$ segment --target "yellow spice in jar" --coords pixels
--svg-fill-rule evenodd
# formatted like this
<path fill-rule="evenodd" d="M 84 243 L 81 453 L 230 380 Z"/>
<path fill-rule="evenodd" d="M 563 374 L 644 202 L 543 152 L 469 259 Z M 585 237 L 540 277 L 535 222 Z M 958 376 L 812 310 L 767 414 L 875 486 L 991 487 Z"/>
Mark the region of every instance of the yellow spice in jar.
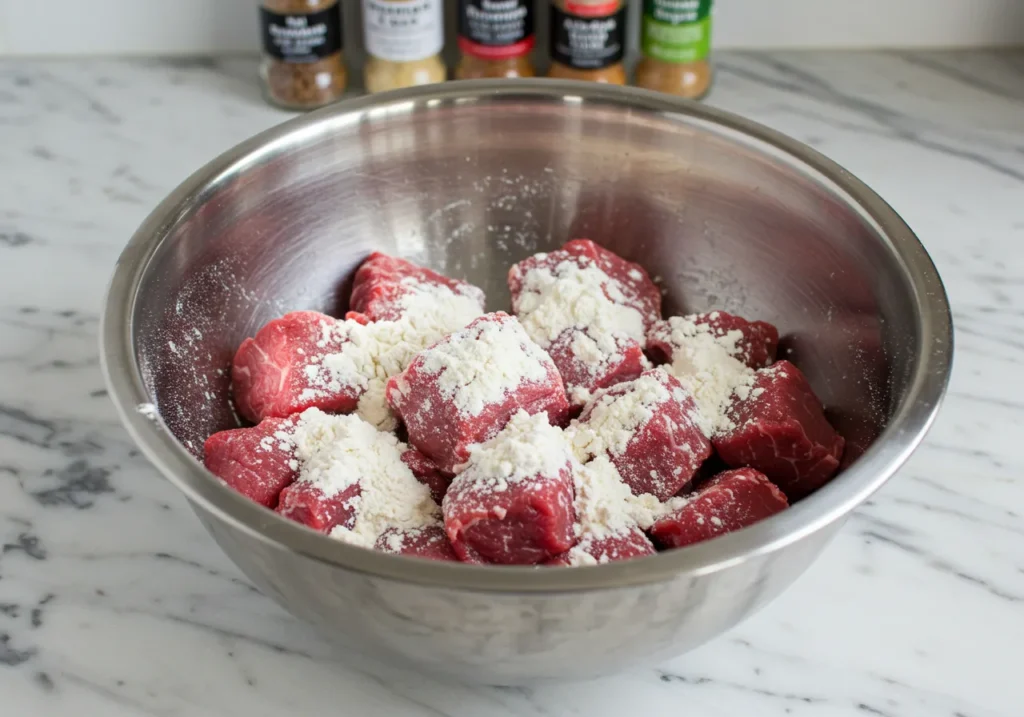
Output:
<path fill-rule="evenodd" d="M 368 56 L 364 71 L 364 78 L 367 91 L 372 93 L 444 81 L 448 73 L 440 55 L 444 42 L 442 0 L 363 0 L 364 37 Z"/>

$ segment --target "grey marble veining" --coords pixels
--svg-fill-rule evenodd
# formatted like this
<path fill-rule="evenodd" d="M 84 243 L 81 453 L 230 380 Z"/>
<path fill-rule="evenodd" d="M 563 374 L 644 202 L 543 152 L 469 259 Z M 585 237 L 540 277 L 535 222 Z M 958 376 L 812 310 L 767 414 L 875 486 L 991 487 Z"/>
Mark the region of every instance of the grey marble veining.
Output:
<path fill-rule="evenodd" d="M 289 116 L 261 103 L 250 60 L 0 61 L 0 715 L 261 715 L 293 714 L 502 716 L 630 714 L 1015 717 L 1024 704 L 1019 668 L 1024 629 L 1024 453 L 1018 449 L 1024 417 L 1024 53 L 725 53 L 711 102 L 760 120 L 822 150 L 860 176 L 891 202 L 926 242 L 948 287 L 957 325 L 957 361 L 947 404 L 927 442 L 898 476 L 853 518 L 819 561 L 788 593 L 749 621 L 706 647 L 661 666 L 593 683 L 509 689 L 459 688 L 393 670 L 387 680 L 367 673 L 357 658 L 336 655 L 317 635 L 255 591 L 208 538 L 178 493 L 141 458 L 115 419 L 99 374 L 96 341 L 99 308 L 110 270 L 122 246 L 149 209 L 192 170 L 227 147 Z"/>

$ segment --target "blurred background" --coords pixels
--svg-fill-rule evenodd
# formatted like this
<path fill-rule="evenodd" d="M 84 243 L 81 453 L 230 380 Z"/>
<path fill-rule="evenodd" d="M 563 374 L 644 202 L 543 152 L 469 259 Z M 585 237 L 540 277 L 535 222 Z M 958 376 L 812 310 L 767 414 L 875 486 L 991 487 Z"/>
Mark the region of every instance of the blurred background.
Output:
<path fill-rule="evenodd" d="M 1024 0 L 856 0 L 721 0 L 715 3 L 715 48 L 781 49 L 786 48 L 972 47 L 1018 45 L 1024 41 Z M 38 1 L 0 0 L 0 55 L 51 55 L 210 54 L 258 52 L 257 0 L 56 0 Z M 358 0 L 343 0 L 346 25 L 346 49 L 362 49 Z M 447 37 L 454 38 L 455 1 L 445 3 L 449 22 Z M 543 31 L 546 0 L 539 0 L 537 17 Z M 635 28 L 641 0 L 629 0 Z M 539 51 L 547 44 L 538 36 Z M 635 48 L 635 31 L 630 40 Z"/>

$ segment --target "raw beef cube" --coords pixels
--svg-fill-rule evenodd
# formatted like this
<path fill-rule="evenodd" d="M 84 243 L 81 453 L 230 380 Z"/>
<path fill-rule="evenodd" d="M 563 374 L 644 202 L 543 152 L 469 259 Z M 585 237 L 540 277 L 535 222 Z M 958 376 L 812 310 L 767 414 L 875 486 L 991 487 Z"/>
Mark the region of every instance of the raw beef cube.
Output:
<path fill-rule="evenodd" d="M 703 485 L 684 506 L 657 521 L 649 531 L 655 544 L 663 548 L 677 548 L 696 543 L 751 525 L 788 507 L 786 496 L 762 474 L 750 467 L 722 473 Z"/>
<path fill-rule="evenodd" d="M 204 463 L 207 468 L 232 488 L 254 501 L 269 508 L 276 507 L 280 492 L 296 479 L 299 467 L 290 438 L 290 433 L 295 424 L 295 418 L 267 418 L 254 427 L 225 430 L 211 435 L 206 441 L 204 447 Z"/>
<path fill-rule="evenodd" d="M 699 326 L 705 326 L 715 338 L 729 340 L 730 354 L 752 369 L 764 368 L 772 364 L 776 356 L 780 334 L 774 325 L 761 321 L 750 321 L 723 311 L 713 311 L 708 313 L 690 315 L 684 318 Z M 674 349 L 668 322 L 662 322 L 648 335 L 648 348 L 655 360 L 660 363 L 672 361 Z"/>
<path fill-rule="evenodd" d="M 392 434 L 378 430 L 372 425 L 355 415 L 331 415 L 314 408 L 306 411 L 301 415 L 294 431 L 295 452 L 302 460 L 301 473 L 298 479 L 281 494 L 278 510 L 282 515 L 344 542 L 371 549 L 387 529 L 411 530 L 440 524 L 440 507 L 431 499 L 429 489 L 417 480 L 400 456 L 408 448 Z"/>
<path fill-rule="evenodd" d="M 728 414 L 732 428 L 714 438 L 714 446 L 720 457 L 731 467 L 750 466 L 764 473 L 782 489 L 791 501 L 796 501 L 825 484 L 837 470 L 845 442 L 827 421 L 820 402 L 801 371 L 788 361 L 781 361 L 757 372 L 753 386 L 746 397 L 735 400 Z"/>
<path fill-rule="evenodd" d="M 587 401 L 592 391 L 635 376 L 648 365 L 640 352 L 644 347 L 646 332 L 660 316 L 660 292 L 643 269 L 586 240 L 573 240 L 557 251 L 535 255 L 513 266 L 508 277 L 514 311 L 531 337 L 554 357 L 574 406 L 580 407 Z"/>
<path fill-rule="evenodd" d="M 232 367 L 232 382 L 236 408 L 243 417 L 255 423 L 267 417 L 285 417 L 314 406 L 327 411 L 344 413 L 354 410 L 365 388 L 357 385 L 339 385 L 335 391 L 321 385 L 315 365 L 325 354 L 340 351 L 342 342 L 335 330 L 340 322 L 331 317 L 314 311 L 298 311 L 271 321 L 258 331 L 254 338 L 247 338 L 236 353 Z"/>
<path fill-rule="evenodd" d="M 371 324 L 371 319 L 364 314 L 354 311 L 348 311 L 345 315 L 345 320 L 352 321 L 364 326 Z"/>
<path fill-rule="evenodd" d="M 459 558 L 453 549 L 442 526 L 429 526 L 422 528 L 403 530 L 391 528 L 384 532 L 377 541 L 375 548 L 382 551 L 401 555 L 412 556 L 436 560 L 458 562 Z"/>
<path fill-rule="evenodd" d="M 636 378 L 649 366 L 640 344 L 624 336 L 608 336 L 612 351 L 602 351 L 598 343 L 591 337 L 586 329 L 569 329 L 551 344 L 547 349 L 565 384 L 572 403 L 576 411 L 581 410 L 594 391 Z"/>
<path fill-rule="evenodd" d="M 371 321 L 394 321 L 400 319 L 412 304 L 440 295 L 461 296 L 475 303 L 481 313 L 483 309 L 485 298 L 482 290 L 466 282 L 449 278 L 423 267 L 418 266 L 406 260 L 375 252 L 362 263 L 356 273 L 350 300 L 350 310 L 364 315 Z"/>
<path fill-rule="evenodd" d="M 603 282 L 607 298 L 616 303 L 634 307 L 641 315 L 646 328 L 660 319 L 661 303 L 661 293 L 642 266 L 625 260 L 614 253 L 586 239 L 576 239 L 568 242 L 560 249 L 553 252 L 537 254 L 513 266 L 509 273 L 508 282 L 515 303 L 515 298 L 529 281 L 528 274 L 535 269 L 543 269 L 556 274 L 558 265 L 568 262 L 576 264 L 581 270 L 592 266 L 604 273 Z"/>
<path fill-rule="evenodd" d="M 633 528 L 625 532 L 599 536 L 585 536 L 570 550 L 546 561 L 545 565 L 558 566 L 577 566 L 601 564 L 657 554 L 654 546 L 640 528 Z"/>
<path fill-rule="evenodd" d="M 574 524 L 575 519 L 572 456 L 561 430 L 548 424 L 546 416 L 518 411 L 496 437 L 469 448 L 469 461 L 450 486 L 443 503 L 444 526 L 455 551 L 463 561 L 507 564 L 537 564 L 568 550 L 575 543 Z"/>
<path fill-rule="evenodd" d="M 451 481 L 452 477 L 442 472 L 433 461 L 415 449 L 408 449 L 402 453 L 401 460 L 410 469 L 417 480 L 429 488 L 433 500 L 440 505 Z"/>
<path fill-rule="evenodd" d="M 578 421 L 570 430 L 577 459 L 584 461 L 606 454 L 634 495 L 652 494 L 661 501 L 667 500 L 689 483 L 702 463 L 711 453 L 711 444 L 698 427 L 694 418 L 696 407 L 694 400 L 677 379 L 662 370 L 646 371 L 640 378 L 599 391 L 587 405 Z"/>
<path fill-rule="evenodd" d="M 324 534 L 328 534 L 337 526 L 352 528 L 355 522 L 357 513 L 356 506 L 357 501 L 352 501 L 362 493 L 359 484 L 353 483 L 337 494 L 328 496 L 316 485 L 305 481 L 296 481 L 281 492 L 277 512 L 283 516 Z"/>
<path fill-rule="evenodd" d="M 467 459 L 469 445 L 487 440 L 499 432 L 514 413 L 521 409 L 530 414 L 545 412 L 555 424 L 564 419 L 568 411 L 568 404 L 561 378 L 549 356 L 531 341 L 515 318 L 500 312 L 481 317 L 464 329 L 451 334 L 416 356 L 405 371 L 389 380 L 386 389 L 386 401 L 405 424 L 411 444 L 433 461 L 444 473 L 456 473 L 456 467 Z"/>
<path fill-rule="evenodd" d="M 661 317 L 661 291 L 641 265 L 629 261 L 587 239 L 576 239 L 568 242 L 563 246 L 563 250 L 580 257 L 589 257 L 610 277 L 618 283 L 625 296 L 625 303 L 635 306 L 645 316 L 645 322 L 648 326 Z"/>
<path fill-rule="evenodd" d="M 648 345 L 653 355 L 667 357 L 671 362 L 658 368 L 676 377 L 694 399 L 698 409 L 695 418 L 701 431 L 709 437 L 719 434 L 729 426 L 726 416 L 735 395 L 745 394 L 754 383 L 755 371 L 740 360 L 736 342 L 742 335 L 738 330 L 721 337 L 708 324 L 699 322 L 692 316 L 673 316 L 666 320 L 657 322 L 648 335 Z"/>

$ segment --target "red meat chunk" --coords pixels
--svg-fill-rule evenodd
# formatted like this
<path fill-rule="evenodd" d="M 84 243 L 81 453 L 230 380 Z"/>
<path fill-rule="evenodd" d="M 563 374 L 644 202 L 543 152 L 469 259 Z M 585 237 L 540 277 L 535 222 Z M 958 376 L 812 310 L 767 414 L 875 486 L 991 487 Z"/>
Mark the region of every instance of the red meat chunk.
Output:
<path fill-rule="evenodd" d="M 463 471 L 453 480 L 442 505 L 445 529 L 455 551 L 463 561 L 508 564 L 537 564 L 566 551 L 575 543 L 574 525 L 576 518 L 574 503 L 573 462 L 569 447 L 558 428 L 550 425 L 542 413 L 531 416 L 520 410 L 509 422 L 508 426 L 490 441 L 474 447 Z"/>
<path fill-rule="evenodd" d="M 356 273 L 350 300 L 350 310 L 363 315 L 372 321 L 400 319 L 405 310 L 404 302 L 417 294 L 438 287 L 450 290 L 452 293 L 474 299 L 483 310 L 485 298 L 482 290 L 466 282 L 449 278 L 423 267 L 418 266 L 406 260 L 375 252 L 362 263 Z"/>
<path fill-rule="evenodd" d="M 801 371 L 788 361 L 781 361 L 757 372 L 753 387 L 745 399 L 738 399 L 730 409 L 729 418 L 737 427 L 713 439 L 714 446 L 720 457 L 731 467 L 750 466 L 764 473 L 782 489 L 791 501 L 796 501 L 827 483 L 837 470 L 845 442 L 827 421 L 820 402 Z"/>
<path fill-rule="evenodd" d="M 749 321 L 741 317 L 722 311 L 713 311 L 708 313 L 696 314 L 685 317 L 695 324 L 709 327 L 713 336 L 722 338 L 734 331 L 739 332 L 732 355 L 749 367 L 755 369 L 767 367 L 775 361 L 779 339 L 778 330 L 772 324 L 761 321 Z M 656 362 L 671 362 L 674 348 L 668 332 L 662 327 L 658 330 L 653 330 L 648 337 L 648 348 Z"/>
<path fill-rule="evenodd" d="M 647 348 L 656 363 L 672 362 L 679 343 L 704 332 L 717 339 L 727 339 L 718 343 L 732 356 L 754 370 L 768 366 L 775 361 L 779 339 L 778 330 L 771 324 L 761 321 L 750 321 L 723 311 L 713 311 L 708 313 L 676 317 L 657 322 L 647 334 Z"/>
<path fill-rule="evenodd" d="M 636 308 L 644 318 L 644 323 L 647 328 L 661 317 L 661 293 L 642 266 L 628 261 L 587 239 L 576 239 L 568 242 L 559 250 L 535 255 L 511 267 L 508 278 L 509 287 L 514 299 L 522 290 L 526 274 L 531 270 L 538 267 L 552 268 L 564 261 L 573 261 L 581 266 L 596 266 L 608 275 L 614 285 L 614 289 L 609 288 L 606 293 L 616 293 L 611 299 Z"/>
<path fill-rule="evenodd" d="M 285 417 L 315 406 L 325 411 L 344 413 L 354 410 L 365 387 L 342 385 L 331 391 L 317 384 L 316 372 L 312 375 L 305 369 L 326 352 L 337 352 L 342 347 L 337 333 L 332 331 L 339 323 L 335 318 L 313 311 L 298 311 L 271 321 L 258 331 L 254 338 L 247 338 L 236 353 L 232 367 L 232 382 L 236 408 L 243 417 L 255 423 L 267 417 Z"/>
<path fill-rule="evenodd" d="M 439 505 L 441 504 L 452 478 L 449 474 L 443 473 L 434 462 L 415 449 L 408 449 L 402 453 L 401 459 L 409 468 L 418 481 L 429 488 L 433 500 Z"/>
<path fill-rule="evenodd" d="M 552 422 L 562 422 L 569 410 L 562 380 L 549 356 L 531 341 L 515 318 L 500 312 L 481 317 L 462 330 L 453 333 L 417 355 L 403 373 L 388 380 L 386 391 L 387 402 L 406 426 L 410 443 L 446 473 L 455 473 L 458 465 L 466 461 L 470 445 L 488 440 L 499 432 L 514 413 L 524 409 L 528 414 L 546 413 Z"/>
<path fill-rule="evenodd" d="M 418 557 L 435 560 L 459 562 L 459 558 L 453 549 L 443 528 L 439 526 L 428 527 L 408 530 L 388 529 L 378 538 L 375 548 L 382 551 L 401 555 Z"/>
<path fill-rule="evenodd" d="M 521 481 L 511 485 L 505 491 L 495 491 L 479 483 L 466 485 L 475 477 L 470 471 L 466 481 L 460 481 L 461 475 L 452 483 L 444 503 L 445 528 L 453 548 L 462 560 L 469 562 L 484 562 L 504 564 L 536 564 L 569 549 L 575 541 L 573 529 L 574 516 L 571 472 L 568 466 L 554 479 Z"/>
<path fill-rule="evenodd" d="M 352 321 L 364 326 L 371 324 L 371 319 L 364 314 L 354 311 L 348 311 L 345 315 L 345 320 Z"/>
<path fill-rule="evenodd" d="M 624 533 L 616 533 L 599 537 L 583 537 L 578 544 L 566 552 L 546 561 L 545 565 L 558 566 L 573 566 L 608 563 L 656 554 L 655 547 L 639 527 Z"/>
<path fill-rule="evenodd" d="M 571 329 L 565 332 L 549 346 L 547 350 L 570 392 L 575 412 L 580 410 L 593 391 L 637 378 L 649 366 L 640 344 L 629 338 L 618 336 L 612 338 L 617 349 L 614 353 L 596 353 L 592 355 L 574 349 L 574 344 L 587 334 L 586 330 Z"/>
<path fill-rule="evenodd" d="M 267 418 L 254 427 L 225 430 L 211 435 L 206 441 L 204 447 L 204 463 L 207 468 L 232 488 L 254 501 L 269 508 L 276 507 L 280 492 L 296 479 L 299 467 L 288 437 L 295 424 L 295 418 Z"/>
<path fill-rule="evenodd" d="M 711 444 L 698 427 L 693 418 L 697 410 L 694 400 L 675 377 L 657 369 L 646 372 L 639 378 L 598 392 L 584 410 L 575 428 L 574 443 L 578 449 L 591 456 L 606 454 L 617 469 L 622 479 L 635 495 L 649 493 L 664 501 L 676 494 L 690 482 L 701 465 L 712 454 Z"/>
<path fill-rule="evenodd" d="M 353 483 L 335 495 L 325 495 L 322 490 L 315 485 L 305 481 L 296 481 L 283 490 L 276 510 L 283 516 L 324 534 L 328 534 L 337 526 L 352 528 L 355 522 L 357 509 L 352 500 L 361 494 L 359 483 Z"/>
<path fill-rule="evenodd" d="M 660 316 L 661 293 L 642 268 L 587 240 L 572 240 L 559 250 L 535 255 L 513 266 L 508 276 L 514 312 L 521 318 L 529 335 L 551 354 L 562 376 L 574 407 L 582 407 L 594 390 L 636 377 L 648 365 L 642 353 L 646 332 Z"/>
<path fill-rule="evenodd" d="M 751 525 L 788 507 L 786 496 L 760 472 L 749 467 L 722 473 L 703 485 L 686 505 L 655 522 L 649 532 L 655 544 L 663 548 L 677 548 L 696 543 Z"/>

